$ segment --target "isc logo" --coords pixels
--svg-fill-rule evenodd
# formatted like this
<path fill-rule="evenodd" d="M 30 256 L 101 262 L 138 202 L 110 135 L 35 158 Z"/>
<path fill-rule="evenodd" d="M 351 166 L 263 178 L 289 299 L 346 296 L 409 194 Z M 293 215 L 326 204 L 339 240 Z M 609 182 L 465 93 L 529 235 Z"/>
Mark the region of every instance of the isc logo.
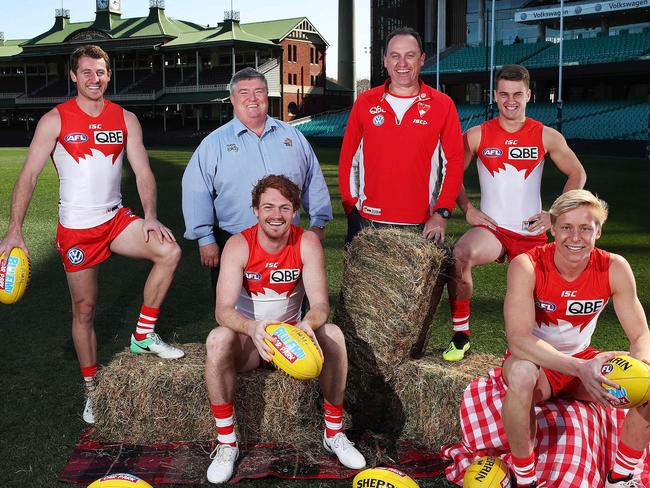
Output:
<path fill-rule="evenodd" d="M 590 315 L 596 313 L 602 309 L 605 303 L 603 299 L 598 299 L 596 300 L 573 300 L 567 301 L 566 315 L 574 316 L 575 315 Z"/>
<path fill-rule="evenodd" d="M 482 153 L 483 156 L 490 158 L 494 158 L 499 157 L 503 155 L 503 151 L 499 148 L 485 148 Z"/>
<path fill-rule="evenodd" d="M 88 140 L 88 136 L 84 133 L 76 132 L 77 133 L 72 133 L 68 134 L 64 137 L 64 141 L 68 143 L 74 144 L 78 144 L 86 142 Z"/>
<path fill-rule="evenodd" d="M 538 159 L 538 147 L 508 147 L 508 158 L 512 160 L 534 160 Z"/>
<path fill-rule="evenodd" d="M 271 272 L 270 277 L 270 283 L 278 284 L 283 283 L 289 283 L 297 281 L 300 277 L 300 269 L 278 269 Z"/>
<path fill-rule="evenodd" d="M 123 144 L 123 133 L 120 129 L 115 131 L 94 131 L 94 140 L 95 144 Z"/>

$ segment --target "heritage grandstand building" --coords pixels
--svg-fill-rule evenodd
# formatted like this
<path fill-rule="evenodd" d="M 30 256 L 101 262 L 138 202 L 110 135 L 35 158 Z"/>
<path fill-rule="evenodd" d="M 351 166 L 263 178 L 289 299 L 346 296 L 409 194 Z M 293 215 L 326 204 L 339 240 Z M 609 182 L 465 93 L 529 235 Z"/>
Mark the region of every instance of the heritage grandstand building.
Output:
<path fill-rule="evenodd" d="M 47 31 L 29 40 L 0 40 L 0 132 L 31 132 L 40 116 L 55 105 L 75 94 L 75 87 L 69 78 L 68 57 L 77 46 L 91 43 L 100 45 L 112 59 L 112 78 L 106 96 L 138 114 L 146 130 L 164 132 L 209 131 L 232 118 L 228 81 L 235 71 L 248 66 L 255 67 L 266 75 L 269 85 L 270 104 L 269 111 L 272 116 L 287 120 L 324 110 L 326 97 L 328 106 L 348 107 L 352 101 L 352 93 L 327 80 L 325 75 L 327 42 L 307 17 L 242 24 L 238 12 L 226 12 L 223 21 L 211 27 L 166 17 L 164 0 L 150 0 L 149 16 L 139 18 L 122 18 L 119 0 L 96 0 L 95 20 L 71 23 L 68 10 L 56 10 L 54 25 Z"/>

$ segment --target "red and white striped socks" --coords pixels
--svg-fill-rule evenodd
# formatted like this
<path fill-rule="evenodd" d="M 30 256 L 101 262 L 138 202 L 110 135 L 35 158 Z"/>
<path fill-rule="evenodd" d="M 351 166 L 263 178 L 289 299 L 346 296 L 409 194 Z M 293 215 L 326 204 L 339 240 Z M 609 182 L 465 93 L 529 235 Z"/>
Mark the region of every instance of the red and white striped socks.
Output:
<path fill-rule="evenodd" d="M 134 334 L 134 338 L 139 341 L 140 341 L 146 338 L 148 334 L 154 332 L 154 331 L 160 310 L 159 308 L 149 307 L 143 304 L 142 306 L 139 317 Z"/>
<path fill-rule="evenodd" d="M 451 300 L 450 302 L 452 323 L 454 332 L 463 332 L 469 336 L 470 332 L 469 328 L 470 306 L 470 299 L 465 300 Z"/>
<path fill-rule="evenodd" d="M 523 487 L 531 485 L 537 481 L 535 469 L 535 456 L 533 451 L 529 456 L 523 458 L 519 458 L 512 455 L 513 470 L 515 474 L 518 487 Z"/>
<path fill-rule="evenodd" d="M 617 449 L 615 461 L 610 477 L 612 482 L 629 477 L 633 472 L 643 453 L 643 450 L 635 450 L 620 441 Z"/>
<path fill-rule="evenodd" d="M 87 394 L 88 393 L 94 390 L 95 385 L 94 382 L 94 378 L 98 369 L 97 364 L 89 366 L 80 366 L 82 376 L 84 380 L 84 383 Z"/>
<path fill-rule="evenodd" d="M 325 434 L 328 439 L 343 431 L 342 430 L 343 414 L 343 405 L 333 405 L 326 401 L 324 401 Z"/>
<path fill-rule="evenodd" d="M 211 404 L 211 408 L 215 419 L 217 430 L 217 439 L 220 444 L 225 444 L 235 447 L 237 444 L 237 439 L 234 430 L 234 407 L 232 402 L 228 402 L 220 405 Z"/>

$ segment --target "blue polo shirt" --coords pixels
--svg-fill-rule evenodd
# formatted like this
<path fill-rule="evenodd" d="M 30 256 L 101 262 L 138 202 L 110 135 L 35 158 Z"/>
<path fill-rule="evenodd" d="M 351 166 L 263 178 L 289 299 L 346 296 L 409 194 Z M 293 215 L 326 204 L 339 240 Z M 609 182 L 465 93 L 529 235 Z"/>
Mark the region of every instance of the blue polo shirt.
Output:
<path fill-rule="evenodd" d="M 264 130 L 260 138 L 236 118 L 209 134 L 198 146 L 187 166 L 182 181 L 182 206 L 186 228 L 184 238 L 197 239 L 200 246 L 216 242 L 213 229 L 216 225 L 232 235 L 258 223 L 251 205 L 251 192 L 256 183 L 265 176 L 271 174 L 285 175 L 300 187 L 302 205 L 309 215 L 311 226 L 322 226 L 333 217 L 329 193 L 317 158 L 308 142 L 300 132 L 288 124 L 267 116 Z M 293 223 L 299 225 L 298 214 Z"/>

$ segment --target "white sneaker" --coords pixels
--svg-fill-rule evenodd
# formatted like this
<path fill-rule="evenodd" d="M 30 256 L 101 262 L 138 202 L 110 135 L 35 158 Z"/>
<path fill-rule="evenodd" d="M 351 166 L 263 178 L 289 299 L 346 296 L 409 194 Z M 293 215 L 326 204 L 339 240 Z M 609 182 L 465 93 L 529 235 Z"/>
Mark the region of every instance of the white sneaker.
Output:
<path fill-rule="evenodd" d="M 636 482 L 632 479 L 632 475 L 626 478 L 620 480 L 616 482 L 610 481 L 611 470 L 607 475 L 606 482 L 604 488 L 637 488 L 638 486 Z"/>
<path fill-rule="evenodd" d="M 207 478 L 209 482 L 217 484 L 226 482 L 232 477 L 235 461 L 237 460 L 239 452 L 238 446 L 231 446 L 227 444 L 218 444 L 216 448 L 210 453 L 210 458 L 213 459 L 207 471 Z"/>
<path fill-rule="evenodd" d="M 323 445 L 325 450 L 336 455 L 340 463 L 351 469 L 365 469 L 366 463 L 364 456 L 355 448 L 353 443 L 349 440 L 343 432 L 340 432 L 331 438 L 323 437 Z"/>
<path fill-rule="evenodd" d="M 84 410 L 82 415 L 82 419 L 87 423 L 89 424 L 93 424 L 95 423 L 95 419 L 93 411 L 91 399 L 88 396 L 86 399 Z"/>
<path fill-rule="evenodd" d="M 148 334 L 146 338 L 140 341 L 136 340 L 133 333 L 131 337 L 130 350 L 133 354 L 155 354 L 159 357 L 165 359 L 176 359 L 181 358 L 185 355 L 184 351 L 168 344 L 163 341 L 158 334 L 153 332 Z"/>

